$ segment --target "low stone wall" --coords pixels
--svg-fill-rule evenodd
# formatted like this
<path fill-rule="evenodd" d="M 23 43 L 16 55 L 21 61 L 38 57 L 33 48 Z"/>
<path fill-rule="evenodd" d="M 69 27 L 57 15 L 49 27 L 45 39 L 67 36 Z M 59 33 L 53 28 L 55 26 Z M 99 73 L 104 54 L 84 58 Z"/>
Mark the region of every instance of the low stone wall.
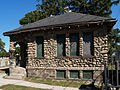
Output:
<path fill-rule="evenodd" d="M 93 81 L 101 83 L 103 82 L 103 70 L 95 70 L 97 71 L 93 70 L 92 69 L 93 75 L 93 79 L 91 80 L 84 80 L 83 77 L 83 71 L 86 71 L 84 70 L 86 69 L 82 70 L 79 68 L 65 68 L 55 67 L 57 68 L 51 67 L 42 68 L 32 67 L 34 68 L 29 68 L 25 69 L 27 70 L 27 76 L 29 77 L 33 77 L 45 79 L 51 79 L 61 80 L 56 77 L 56 71 L 59 70 L 65 70 L 66 74 L 66 78 L 62 79 L 62 80 L 74 80 L 81 81 L 81 80 L 84 81 L 91 81 L 92 82 Z M 75 70 L 79 71 L 79 78 L 75 79 L 76 78 L 72 79 L 74 78 L 70 78 L 70 72 L 71 70 Z"/>
<path fill-rule="evenodd" d="M 26 69 L 18 66 L 11 66 L 9 69 L 10 74 L 9 75 L 7 78 L 12 79 L 24 79 L 26 76 Z"/>
<path fill-rule="evenodd" d="M 9 64 L 9 58 L 7 57 L 2 57 L 4 58 L 0 58 L 0 67 L 2 67 L 9 66 L 10 62 Z"/>
<path fill-rule="evenodd" d="M 53 69 L 39 68 L 30 68 L 26 69 L 27 71 L 27 76 L 30 77 L 34 77 L 46 79 L 47 78 L 51 79 L 55 79 L 56 73 L 55 75 L 55 70 Z"/>

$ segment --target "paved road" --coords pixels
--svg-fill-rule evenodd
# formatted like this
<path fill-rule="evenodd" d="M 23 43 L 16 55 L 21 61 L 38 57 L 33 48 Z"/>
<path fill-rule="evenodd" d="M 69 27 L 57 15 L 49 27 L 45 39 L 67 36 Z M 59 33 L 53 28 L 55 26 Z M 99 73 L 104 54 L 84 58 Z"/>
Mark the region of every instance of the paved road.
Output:
<path fill-rule="evenodd" d="M 0 74 L 0 86 L 10 84 L 19 85 L 31 87 L 38 88 L 46 89 L 59 90 L 80 90 L 77 88 L 68 87 L 56 86 L 48 85 L 44 84 L 34 83 L 21 80 L 15 80 L 9 79 L 5 79 L 1 78 L 6 74 Z"/>

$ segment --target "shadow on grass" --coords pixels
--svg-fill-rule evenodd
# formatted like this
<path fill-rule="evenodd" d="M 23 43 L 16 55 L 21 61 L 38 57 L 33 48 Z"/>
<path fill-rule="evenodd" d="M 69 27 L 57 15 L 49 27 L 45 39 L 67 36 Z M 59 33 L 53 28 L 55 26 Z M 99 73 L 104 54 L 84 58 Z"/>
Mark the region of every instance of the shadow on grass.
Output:
<path fill-rule="evenodd" d="M 80 90 L 101 90 L 101 89 L 97 87 L 92 84 L 88 84 L 90 85 L 81 85 L 79 89 Z"/>

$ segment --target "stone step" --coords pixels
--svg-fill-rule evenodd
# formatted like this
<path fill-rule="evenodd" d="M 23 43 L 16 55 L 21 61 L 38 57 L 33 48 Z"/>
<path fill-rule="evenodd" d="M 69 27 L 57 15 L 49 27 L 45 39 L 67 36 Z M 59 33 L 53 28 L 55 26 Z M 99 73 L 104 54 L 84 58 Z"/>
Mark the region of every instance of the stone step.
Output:
<path fill-rule="evenodd" d="M 8 76 L 8 79 L 19 79 L 17 80 L 24 79 L 26 76 L 26 69 L 21 67 L 15 66 L 17 67 L 10 67 L 10 76 Z"/>
<path fill-rule="evenodd" d="M 13 74 L 15 75 L 8 76 L 7 79 L 11 79 L 22 80 L 25 78 L 23 75 L 15 74 L 17 75 Z"/>
<path fill-rule="evenodd" d="M 10 76 L 18 76 L 16 75 L 25 77 L 24 74 L 18 73 L 20 74 L 16 73 L 11 73 Z"/>

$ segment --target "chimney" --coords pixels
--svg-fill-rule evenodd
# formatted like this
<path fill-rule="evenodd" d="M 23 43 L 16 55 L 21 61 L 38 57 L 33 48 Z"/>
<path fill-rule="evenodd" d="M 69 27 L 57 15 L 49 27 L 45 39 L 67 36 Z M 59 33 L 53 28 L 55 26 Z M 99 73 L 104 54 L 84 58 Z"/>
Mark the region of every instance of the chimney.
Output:
<path fill-rule="evenodd" d="M 65 7 L 64 9 L 64 13 L 66 13 L 71 12 L 69 7 Z"/>

